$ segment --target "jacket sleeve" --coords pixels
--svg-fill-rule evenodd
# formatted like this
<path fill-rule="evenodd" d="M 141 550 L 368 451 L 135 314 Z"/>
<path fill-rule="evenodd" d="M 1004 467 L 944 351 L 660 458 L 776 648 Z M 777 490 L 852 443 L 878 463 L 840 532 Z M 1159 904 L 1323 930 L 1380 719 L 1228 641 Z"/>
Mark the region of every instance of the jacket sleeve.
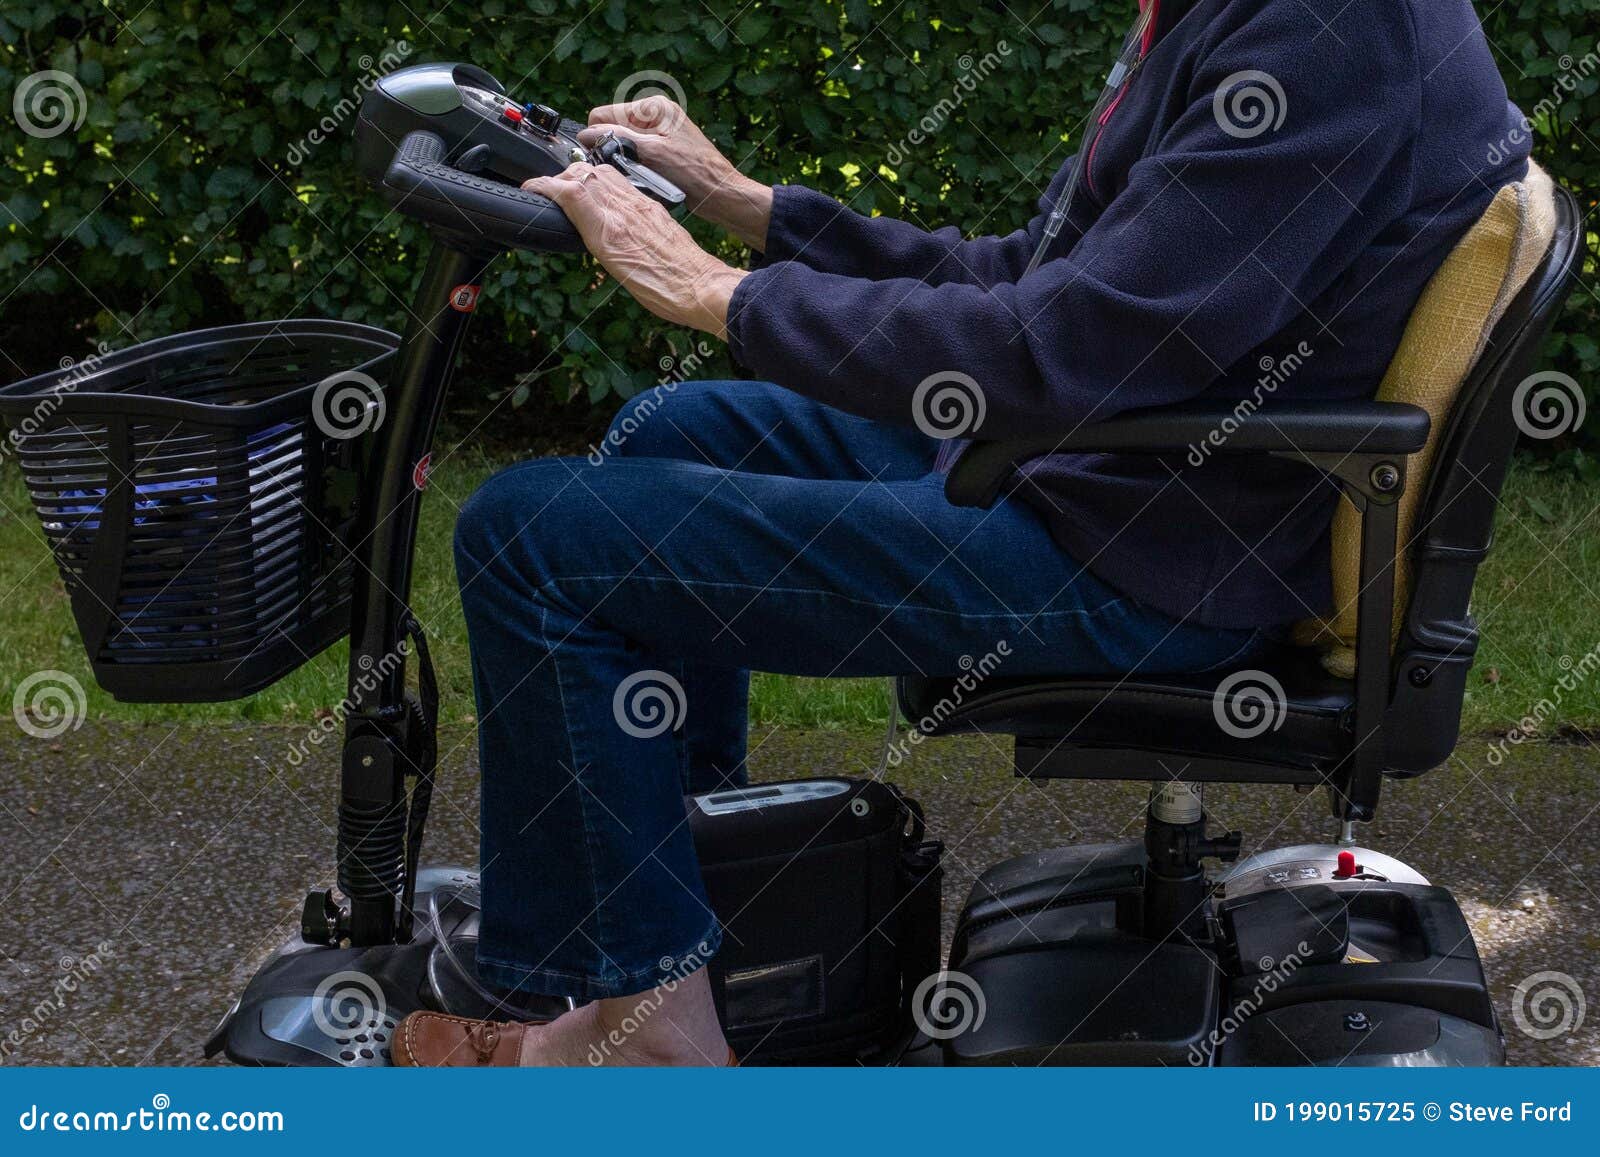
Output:
<path fill-rule="evenodd" d="M 1380 0 L 1352 0 L 1363 8 L 1369 35 L 1358 43 L 1325 36 L 1308 48 L 1296 5 L 1256 4 L 1250 18 L 1209 45 L 1197 60 L 1183 110 L 1152 151 L 1132 166 L 1126 186 L 1075 245 L 1016 284 L 924 283 L 906 275 L 879 280 L 782 259 L 744 278 L 730 303 L 729 340 L 743 365 L 789 388 L 860 416 L 922 426 L 929 381 L 956 376 L 976 384 L 980 422 L 957 432 L 1005 439 L 1194 397 L 1301 312 L 1410 204 L 1410 150 L 1420 113 L 1420 69 L 1405 7 Z M 1255 84 L 1283 117 L 1262 131 L 1243 130 L 1231 120 L 1240 88 Z"/>
<path fill-rule="evenodd" d="M 903 220 L 863 215 L 831 197 L 802 186 L 780 185 L 774 188 L 773 210 L 765 249 L 759 268 L 790 260 L 821 272 L 872 280 L 907 278 L 933 285 L 957 283 L 986 287 L 1019 279 L 1041 235 L 1048 214 L 1062 187 L 1069 168 L 1062 166 L 1039 201 L 1035 216 L 1023 227 L 1008 234 L 965 239 L 958 228 L 950 226 L 930 231 Z M 1065 244 L 1078 235 L 1068 223 L 1059 242 Z"/>
<path fill-rule="evenodd" d="M 766 232 L 766 247 L 758 268 L 792 260 L 825 274 L 881 280 L 904 277 L 931 285 L 994 285 L 1019 279 L 1045 228 L 1045 220 L 1066 182 L 1067 168 L 1064 164 L 1038 201 L 1037 214 L 1024 226 L 1000 237 L 962 238 L 962 230 L 952 226 L 929 230 L 895 218 L 872 218 L 806 186 L 776 186 L 773 190 L 773 218 Z M 1079 234 L 1069 225 L 1062 232 L 1062 243 Z"/>

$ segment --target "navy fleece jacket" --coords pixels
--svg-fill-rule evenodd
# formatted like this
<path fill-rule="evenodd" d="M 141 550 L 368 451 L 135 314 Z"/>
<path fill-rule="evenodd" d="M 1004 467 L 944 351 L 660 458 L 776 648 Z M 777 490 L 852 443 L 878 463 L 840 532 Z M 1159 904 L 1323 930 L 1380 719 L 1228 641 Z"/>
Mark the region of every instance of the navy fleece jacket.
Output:
<path fill-rule="evenodd" d="M 958 372 L 976 381 L 985 401 L 983 424 L 964 433 L 996 439 L 1071 428 L 1128 410 L 1200 399 L 1253 400 L 1268 414 L 1275 399 L 1356 399 L 1373 395 L 1423 286 L 1501 186 L 1526 175 L 1526 148 L 1507 143 L 1519 121 L 1467 0 L 1161 0 L 1153 43 L 1100 133 L 1087 136 L 1088 163 L 1066 228 L 1036 272 L 1022 275 L 1066 176 L 1065 165 L 1048 185 L 1028 226 L 1008 235 L 964 239 L 956 227 L 927 232 L 901 220 L 865 216 L 805 187 L 779 186 L 761 266 L 742 281 L 730 302 L 729 335 L 735 357 L 761 376 L 853 414 L 911 425 L 916 388 L 930 376 Z M 1122 592 L 1178 618 L 1224 627 L 1277 625 L 1329 609 L 1327 534 L 1337 494 L 1325 476 L 1299 463 L 1195 453 L 1166 457 L 1060 454 L 1030 462 L 1016 498 L 1039 507 L 1064 550 Z"/>

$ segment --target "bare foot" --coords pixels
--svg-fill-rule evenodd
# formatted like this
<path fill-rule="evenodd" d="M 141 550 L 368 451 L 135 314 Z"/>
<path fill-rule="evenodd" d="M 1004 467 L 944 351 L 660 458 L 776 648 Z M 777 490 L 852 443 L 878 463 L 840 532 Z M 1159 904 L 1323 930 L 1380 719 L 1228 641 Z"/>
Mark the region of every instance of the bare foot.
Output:
<path fill-rule="evenodd" d="M 522 1040 L 520 1063 L 525 1066 L 717 1066 L 729 1064 L 730 1053 L 718 1022 L 706 973 L 703 968 L 683 979 L 631 996 L 601 1000 L 579 1007 L 542 1026 L 530 1026 Z"/>

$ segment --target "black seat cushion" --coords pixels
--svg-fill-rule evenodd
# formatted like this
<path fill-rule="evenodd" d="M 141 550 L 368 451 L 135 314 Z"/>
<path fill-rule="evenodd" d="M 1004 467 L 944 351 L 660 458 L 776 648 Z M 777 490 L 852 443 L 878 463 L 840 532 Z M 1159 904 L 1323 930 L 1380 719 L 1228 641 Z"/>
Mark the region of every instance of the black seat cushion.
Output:
<path fill-rule="evenodd" d="M 1327 674 L 1312 650 L 1284 645 L 1253 656 L 1247 668 L 1190 675 L 1054 676 L 991 677 L 970 690 L 963 689 L 957 677 L 903 677 L 897 685 L 902 715 L 930 736 L 977 731 L 1005 733 L 1077 747 L 1128 748 L 1185 755 L 1204 755 L 1326 771 L 1348 753 L 1352 740 L 1347 721 L 1353 712 L 1354 683 Z M 1226 683 L 1230 691 L 1219 700 L 1218 690 Z"/>

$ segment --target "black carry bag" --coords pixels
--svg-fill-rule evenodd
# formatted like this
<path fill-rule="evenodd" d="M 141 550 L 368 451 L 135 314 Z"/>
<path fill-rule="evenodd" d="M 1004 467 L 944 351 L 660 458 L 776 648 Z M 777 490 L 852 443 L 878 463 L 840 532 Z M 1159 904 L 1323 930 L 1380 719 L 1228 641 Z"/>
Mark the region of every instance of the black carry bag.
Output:
<path fill-rule="evenodd" d="M 840 778 L 774 783 L 687 797 L 690 821 L 710 902 L 724 928 L 723 942 L 708 971 L 727 1039 L 744 1064 L 845 1063 L 885 1052 L 910 1034 L 910 1000 L 918 984 L 938 971 L 940 962 L 941 843 L 925 840 L 921 808 L 891 785 L 876 781 Z"/>

